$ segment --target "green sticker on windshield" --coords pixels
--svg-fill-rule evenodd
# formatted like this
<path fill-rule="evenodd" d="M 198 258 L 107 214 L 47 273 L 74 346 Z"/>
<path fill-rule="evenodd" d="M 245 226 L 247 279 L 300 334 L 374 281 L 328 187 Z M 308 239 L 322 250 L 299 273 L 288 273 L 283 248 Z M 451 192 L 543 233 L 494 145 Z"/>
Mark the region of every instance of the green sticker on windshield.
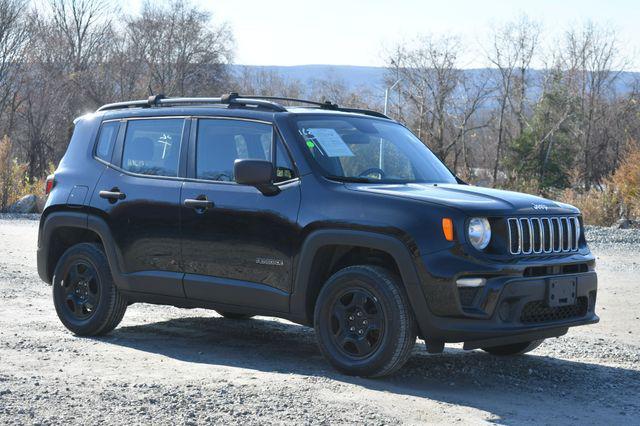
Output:
<path fill-rule="evenodd" d="M 315 147 L 315 145 L 311 140 L 307 140 L 306 142 L 307 146 L 311 149 Z"/>

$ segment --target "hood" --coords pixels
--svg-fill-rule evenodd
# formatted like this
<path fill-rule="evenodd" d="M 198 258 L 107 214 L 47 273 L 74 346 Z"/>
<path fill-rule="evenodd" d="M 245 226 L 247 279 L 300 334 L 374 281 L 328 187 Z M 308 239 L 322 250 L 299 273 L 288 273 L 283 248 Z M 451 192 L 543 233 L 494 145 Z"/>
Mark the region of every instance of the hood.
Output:
<path fill-rule="evenodd" d="M 578 209 L 570 205 L 553 201 L 537 196 L 516 192 L 459 184 L 354 184 L 346 184 L 349 189 L 353 190 L 405 198 L 456 208 L 467 213 L 487 215 L 538 215 L 571 214 L 579 213 Z"/>

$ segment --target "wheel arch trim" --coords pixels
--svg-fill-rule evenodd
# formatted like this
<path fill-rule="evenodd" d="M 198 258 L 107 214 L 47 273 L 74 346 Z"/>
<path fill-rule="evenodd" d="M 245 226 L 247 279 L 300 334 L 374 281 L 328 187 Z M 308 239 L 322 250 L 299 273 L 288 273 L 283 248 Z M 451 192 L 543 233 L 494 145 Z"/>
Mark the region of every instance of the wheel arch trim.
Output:
<path fill-rule="evenodd" d="M 49 266 L 48 257 L 53 235 L 56 230 L 63 227 L 70 228 L 77 228 L 91 231 L 98 235 L 103 245 L 114 280 L 119 285 L 122 277 L 120 265 L 122 265 L 120 253 L 113 241 L 111 233 L 107 224 L 103 219 L 91 214 L 85 212 L 69 211 L 56 211 L 47 215 L 41 224 L 38 239 L 38 252 L 37 259 L 38 273 L 41 279 L 50 285 L 53 272 Z"/>
<path fill-rule="evenodd" d="M 368 248 L 382 251 L 389 254 L 395 261 L 401 276 L 404 287 L 409 299 L 421 332 L 428 329 L 427 324 L 423 324 L 428 308 L 424 294 L 421 287 L 418 273 L 409 248 L 397 238 L 375 232 L 352 230 L 330 230 L 326 229 L 315 231 L 309 234 L 302 244 L 298 257 L 295 263 L 296 269 L 294 276 L 293 289 L 290 300 L 290 313 L 301 322 L 307 324 L 313 324 L 312 314 L 307 311 L 307 300 L 309 296 L 312 267 L 316 255 L 324 246 L 341 245 Z"/>

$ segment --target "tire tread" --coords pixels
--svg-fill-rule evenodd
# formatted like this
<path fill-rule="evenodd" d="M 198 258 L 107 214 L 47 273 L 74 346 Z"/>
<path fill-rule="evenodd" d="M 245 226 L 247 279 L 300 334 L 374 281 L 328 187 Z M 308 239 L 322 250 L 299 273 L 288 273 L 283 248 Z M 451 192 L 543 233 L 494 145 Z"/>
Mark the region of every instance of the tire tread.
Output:
<path fill-rule="evenodd" d="M 416 328 L 414 315 L 406 294 L 402 286 L 400 278 L 385 268 L 374 265 L 352 265 L 344 268 L 336 272 L 328 279 L 317 300 L 321 300 L 323 291 L 327 285 L 342 275 L 353 273 L 366 275 L 373 281 L 386 288 L 391 295 L 390 303 L 397 305 L 399 313 L 399 323 L 394 325 L 399 331 L 395 342 L 390 343 L 394 349 L 393 354 L 382 365 L 361 369 L 357 374 L 368 377 L 380 377 L 392 374 L 404 365 L 411 353 L 416 341 Z M 320 335 L 317 322 L 320 306 L 316 304 L 316 335 Z M 347 368 L 341 367 L 332 361 L 337 368 L 348 374 L 356 374 Z M 330 354 L 320 345 L 323 354 L 331 360 Z"/>

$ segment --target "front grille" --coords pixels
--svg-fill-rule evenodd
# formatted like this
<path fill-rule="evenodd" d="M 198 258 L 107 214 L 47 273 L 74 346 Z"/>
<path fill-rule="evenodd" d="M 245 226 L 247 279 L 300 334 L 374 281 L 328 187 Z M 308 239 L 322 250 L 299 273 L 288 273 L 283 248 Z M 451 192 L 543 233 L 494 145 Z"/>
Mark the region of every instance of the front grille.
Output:
<path fill-rule="evenodd" d="M 524 218 L 511 218 L 507 219 L 508 237 L 509 250 L 511 254 L 528 254 L 555 253 L 577 251 L 579 247 L 580 233 L 580 225 L 578 217 L 526 217 Z"/>
<path fill-rule="evenodd" d="M 563 275 L 583 273 L 588 271 L 588 264 L 584 263 L 580 263 L 578 264 L 562 265 L 548 266 L 544 266 L 528 267 L 524 269 L 523 276 L 526 277 L 532 277 L 552 275 Z"/>
<path fill-rule="evenodd" d="M 574 305 L 558 307 L 549 307 L 544 301 L 536 301 L 527 303 L 524 308 L 521 315 L 521 323 L 540 323 L 564 320 L 585 316 L 587 314 L 588 304 L 588 297 L 579 297 Z"/>

